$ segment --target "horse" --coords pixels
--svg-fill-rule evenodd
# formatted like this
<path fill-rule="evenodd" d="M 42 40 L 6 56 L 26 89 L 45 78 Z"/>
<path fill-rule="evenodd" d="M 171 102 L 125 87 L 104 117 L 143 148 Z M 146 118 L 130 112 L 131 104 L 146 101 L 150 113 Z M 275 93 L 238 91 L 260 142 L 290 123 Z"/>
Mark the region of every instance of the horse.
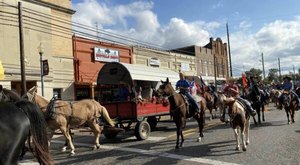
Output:
<path fill-rule="evenodd" d="M 183 132 L 182 132 L 186 124 L 186 119 L 192 117 L 197 121 L 199 129 L 199 134 L 198 141 L 200 142 L 203 135 L 204 119 L 205 113 L 204 115 L 205 105 L 203 101 L 199 101 L 200 112 L 197 112 L 193 109 L 188 109 L 188 106 L 184 97 L 182 94 L 176 92 L 173 87 L 169 81 L 168 77 L 165 82 L 161 80 L 161 84 L 157 90 L 157 91 L 160 95 L 164 95 L 167 96 L 170 103 L 170 114 L 174 121 L 176 125 L 176 133 L 177 137 L 175 149 L 178 149 L 183 146 L 184 139 Z M 181 142 L 179 145 L 179 139 L 181 136 Z"/>
<path fill-rule="evenodd" d="M 217 100 L 218 98 L 212 95 L 209 91 L 205 91 L 203 94 L 204 99 L 205 97 L 206 102 L 206 106 L 210 113 L 210 120 L 214 119 L 215 117 L 216 119 L 216 113 L 214 116 L 213 112 L 214 108 L 216 112 L 218 108 L 217 107 Z"/>
<path fill-rule="evenodd" d="M 16 102 L 20 100 L 21 100 L 21 96 L 17 93 L 15 91 L 0 87 L 0 102 Z"/>
<path fill-rule="evenodd" d="M 219 110 L 220 120 L 227 123 L 230 121 L 226 120 L 225 115 L 226 115 L 227 105 L 225 105 L 225 100 L 223 100 L 227 97 L 225 95 L 222 91 L 218 91 L 217 94 L 218 94 L 217 101 L 217 106 Z"/>
<path fill-rule="evenodd" d="M 261 124 L 261 120 L 264 121 L 265 121 L 264 113 L 265 109 L 266 97 L 264 97 L 264 91 L 257 88 L 257 89 L 250 90 L 248 87 L 246 90 L 245 88 L 245 95 L 244 97 L 251 102 L 251 104 L 252 108 L 256 110 L 257 117 L 258 119 L 258 123 L 256 120 L 254 115 L 253 118 L 255 125 Z M 262 115 L 262 120 L 261 118 Z"/>
<path fill-rule="evenodd" d="M 296 122 L 295 121 L 294 116 L 295 118 L 295 110 L 296 110 L 298 105 L 297 102 L 296 97 L 293 95 L 288 91 L 283 91 L 282 94 L 282 104 L 284 109 L 285 109 L 288 121 L 288 124 L 290 124 L 290 120 L 289 116 L 291 116 L 292 123 Z"/>
<path fill-rule="evenodd" d="M 223 94 L 222 94 L 218 96 L 221 98 L 219 99 L 223 100 L 225 105 L 229 106 L 228 111 L 228 113 L 230 117 L 230 124 L 234 131 L 236 139 L 236 150 L 240 150 L 240 137 L 242 141 L 242 147 L 243 151 L 246 151 L 247 150 L 247 146 L 250 142 L 249 138 L 250 122 L 250 116 L 246 110 L 242 103 L 232 97 L 227 97 Z"/>
<path fill-rule="evenodd" d="M 270 98 L 272 103 L 273 102 L 277 108 L 278 105 L 278 98 L 281 94 L 281 91 L 276 89 L 272 89 L 270 93 Z"/>
<path fill-rule="evenodd" d="M 102 130 L 98 124 L 98 118 L 103 117 L 108 124 L 113 127 L 115 126 L 115 122 L 110 118 L 108 112 L 106 108 L 96 101 L 91 99 L 86 99 L 78 101 L 70 102 L 65 101 L 61 100 L 57 100 L 51 104 L 48 100 L 41 96 L 36 93 L 37 87 L 38 86 L 34 86 L 26 93 L 24 97 L 31 101 L 35 103 L 40 107 L 46 118 L 47 123 L 50 130 L 50 136 L 49 140 L 51 140 L 55 130 L 59 129 L 65 137 L 70 147 L 70 154 L 71 156 L 75 155 L 75 148 L 72 141 L 69 131 L 70 128 L 80 126 L 86 123 L 90 127 L 93 132 L 95 136 L 95 142 L 94 149 L 99 149 L 100 147 L 99 140 Z M 65 145 L 62 149 L 63 152 L 67 150 Z M 51 106 L 54 108 L 47 108 Z"/>
<path fill-rule="evenodd" d="M 217 97 L 213 96 L 210 92 L 206 91 L 205 92 L 201 92 L 202 90 L 200 89 L 200 85 L 198 84 L 194 81 L 192 81 L 191 84 L 190 91 L 191 95 L 195 98 L 197 98 L 197 96 L 200 96 L 205 99 L 206 107 L 206 109 L 208 109 L 210 113 L 210 120 L 214 119 L 215 117 L 216 119 L 216 113 L 214 117 L 213 113 L 213 109 L 215 109 L 217 112 Z"/>
<path fill-rule="evenodd" d="M 0 130 L 1 134 L 0 143 L 0 165 L 16 164 L 23 148 L 26 140 L 28 140 L 29 145 L 29 149 L 33 154 L 40 164 L 50 165 L 54 163 L 49 152 L 47 135 L 46 128 L 46 122 L 41 112 L 37 106 L 31 102 L 26 100 L 22 100 L 14 103 L 0 102 Z M 29 140 L 32 136 L 32 142 L 34 147 L 32 147 L 30 140 Z"/>

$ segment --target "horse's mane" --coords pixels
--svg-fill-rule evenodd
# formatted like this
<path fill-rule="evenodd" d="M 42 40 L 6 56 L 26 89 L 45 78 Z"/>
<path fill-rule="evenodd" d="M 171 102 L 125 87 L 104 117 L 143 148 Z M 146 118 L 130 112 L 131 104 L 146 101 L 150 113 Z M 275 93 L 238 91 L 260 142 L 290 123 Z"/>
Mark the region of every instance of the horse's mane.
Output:
<path fill-rule="evenodd" d="M 11 98 L 15 101 L 17 101 L 21 99 L 21 96 L 16 92 L 15 91 L 4 88 L 2 90 L 5 94 L 10 96 L 10 98 Z"/>

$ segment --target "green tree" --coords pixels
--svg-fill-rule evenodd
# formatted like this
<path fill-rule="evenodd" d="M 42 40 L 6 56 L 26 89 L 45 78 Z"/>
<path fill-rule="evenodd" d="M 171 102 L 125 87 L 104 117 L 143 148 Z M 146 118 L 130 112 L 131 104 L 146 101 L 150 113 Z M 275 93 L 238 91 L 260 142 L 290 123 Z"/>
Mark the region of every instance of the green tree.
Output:
<path fill-rule="evenodd" d="M 246 76 L 249 78 L 251 76 L 257 76 L 260 82 L 262 79 L 262 75 L 261 77 L 262 71 L 259 69 L 252 68 L 248 71 L 245 71 Z"/>
<path fill-rule="evenodd" d="M 275 81 L 279 81 L 278 70 L 279 72 L 279 70 L 275 68 L 270 68 L 272 69 L 269 69 L 268 77 L 267 77 L 270 82 Z"/>

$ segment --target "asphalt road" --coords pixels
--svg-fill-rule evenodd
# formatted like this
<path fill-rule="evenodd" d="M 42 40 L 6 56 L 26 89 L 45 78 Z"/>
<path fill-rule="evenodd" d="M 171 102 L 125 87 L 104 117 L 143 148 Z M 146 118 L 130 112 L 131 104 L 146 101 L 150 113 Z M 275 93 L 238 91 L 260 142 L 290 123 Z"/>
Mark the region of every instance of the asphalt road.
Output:
<path fill-rule="evenodd" d="M 69 157 L 68 150 L 64 153 L 59 151 L 64 142 L 63 136 L 57 134 L 52 142 L 51 151 L 56 164 L 136 164 L 145 164 L 149 165 L 166 164 L 242 164 L 283 164 L 296 165 L 300 164 L 300 139 L 300 119 L 298 114 L 300 111 L 296 111 L 296 123 L 288 125 L 286 115 L 284 111 L 275 109 L 272 104 L 268 106 L 268 111 L 264 113 L 266 121 L 259 126 L 255 126 L 251 118 L 250 143 L 246 151 L 235 151 L 235 139 L 233 131 L 228 124 L 222 123 L 217 118 L 211 121 L 207 121 L 204 133 L 204 137 L 201 142 L 196 142 L 198 135 L 198 130 L 195 121 L 189 120 L 185 132 L 185 139 L 184 146 L 178 150 L 175 150 L 175 125 L 171 121 L 159 122 L 155 131 L 151 132 L 151 136 L 146 140 L 140 141 L 136 141 L 133 131 L 131 131 L 119 134 L 115 139 L 107 139 L 101 135 L 101 148 L 98 150 L 92 150 L 93 135 L 89 132 L 81 130 L 75 132 L 74 140 L 76 149 L 76 156 Z M 27 163 L 31 164 L 34 161 L 29 153 L 26 158 Z M 20 164 L 25 164 L 24 161 Z"/>

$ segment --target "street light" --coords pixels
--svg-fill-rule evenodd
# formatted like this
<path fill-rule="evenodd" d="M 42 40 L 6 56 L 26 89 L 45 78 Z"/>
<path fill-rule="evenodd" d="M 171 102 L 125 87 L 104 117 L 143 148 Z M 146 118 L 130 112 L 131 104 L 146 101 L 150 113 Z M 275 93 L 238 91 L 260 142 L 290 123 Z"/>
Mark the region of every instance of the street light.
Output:
<path fill-rule="evenodd" d="M 41 42 L 39 46 L 38 45 L 38 50 L 40 57 L 40 64 L 41 76 L 40 74 L 41 78 L 41 86 L 42 96 L 44 96 L 44 86 L 43 71 L 43 61 L 42 57 L 44 52 L 44 48 Z"/>

